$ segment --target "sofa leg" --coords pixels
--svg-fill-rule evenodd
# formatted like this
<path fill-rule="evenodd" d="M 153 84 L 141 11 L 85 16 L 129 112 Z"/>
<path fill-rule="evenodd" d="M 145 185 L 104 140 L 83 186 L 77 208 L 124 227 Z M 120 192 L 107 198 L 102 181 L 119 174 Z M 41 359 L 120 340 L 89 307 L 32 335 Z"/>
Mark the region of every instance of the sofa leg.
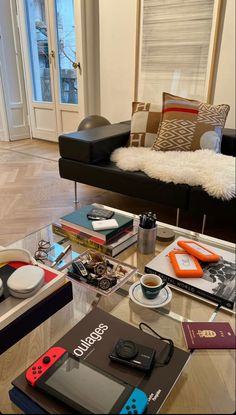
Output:
<path fill-rule="evenodd" d="M 201 233 L 204 234 L 206 221 L 207 215 L 205 214 L 203 215 L 202 228 Z"/>
<path fill-rule="evenodd" d="M 179 222 L 180 210 L 181 209 L 177 208 L 176 215 L 176 226 L 178 227 L 179 226 Z"/>
<path fill-rule="evenodd" d="M 74 203 L 77 204 L 78 202 L 78 198 L 77 187 L 77 183 L 75 180 L 74 185 Z"/>

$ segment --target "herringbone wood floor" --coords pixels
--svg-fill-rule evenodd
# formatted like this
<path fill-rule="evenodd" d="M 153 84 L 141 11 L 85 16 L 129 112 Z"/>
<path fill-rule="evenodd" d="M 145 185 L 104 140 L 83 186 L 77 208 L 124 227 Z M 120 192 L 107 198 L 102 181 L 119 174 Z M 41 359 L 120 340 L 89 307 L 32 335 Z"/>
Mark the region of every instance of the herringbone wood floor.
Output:
<path fill-rule="evenodd" d="M 0 143 L 0 245 L 6 245 L 47 224 L 74 209 L 73 198 L 73 184 L 59 177 L 57 164 L 58 156 L 58 144 L 35 140 L 31 141 L 27 140 L 14 143 Z M 68 331 L 82 316 L 77 315 L 82 312 L 77 306 L 85 301 L 85 294 L 82 290 L 74 293 L 74 301 L 60 310 L 0 356 L 0 410 L 4 413 L 23 413 L 9 400 L 8 391 L 12 388 L 11 381 L 22 372 L 46 350 Z M 139 213 L 148 209 L 158 212 L 159 220 L 171 223 L 175 223 L 175 210 L 151 204 L 142 200 L 132 198 L 84 185 L 79 185 L 79 192 L 81 204 L 97 202 Z M 201 218 L 186 218 L 181 214 L 181 226 L 201 229 Z M 180 402 L 183 402 L 181 395 L 186 397 L 184 386 L 186 378 L 182 377 L 182 381 L 175 388 L 176 396 L 180 396 Z M 175 400 L 175 395 L 172 394 L 172 398 L 162 407 L 162 413 L 173 413 L 171 405 Z M 212 233 L 219 232 L 222 239 L 226 229 L 220 230 L 214 224 L 211 229 Z"/>
<path fill-rule="evenodd" d="M 24 140 L 13 142 L 0 142 L 0 245 L 4 246 L 23 237 L 27 234 L 40 228 L 59 218 L 59 217 L 72 211 L 75 207 L 74 202 L 73 183 L 59 177 L 57 161 L 59 157 L 58 144 L 35 139 L 33 140 Z M 168 223 L 175 224 L 176 214 L 176 209 L 147 202 L 141 199 L 137 199 L 85 185 L 79 183 L 79 199 L 81 206 L 93 202 L 101 203 L 136 213 L 140 213 L 150 209 L 157 212 L 159 220 Z M 229 224 L 226 228 L 224 223 L 207 218 L 206 234 L 233 241 L 234 237 L 233 231 Z M 202 217 L 187 215 L 181 211 L 180 218 L 180 227 L 192 229 L 200 232 Z"/>

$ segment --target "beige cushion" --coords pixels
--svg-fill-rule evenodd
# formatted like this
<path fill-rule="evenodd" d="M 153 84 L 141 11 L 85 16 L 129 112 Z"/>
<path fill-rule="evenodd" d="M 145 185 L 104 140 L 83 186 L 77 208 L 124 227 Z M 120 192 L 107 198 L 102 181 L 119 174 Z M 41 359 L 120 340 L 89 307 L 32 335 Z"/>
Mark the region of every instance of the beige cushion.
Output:
<path fill-rule="evenodd" d="M 132 111 L 131 128 L 130 139 L 128 144 L 129 146 L 144 147 L 152 147 L 155 139 L 161 117 L 161 106 L 154 104 L 150 103 L 138 102 L 132 102 Z"/>
<path fill-rule="evenodd" d="M 230 107 L 227 104 L 217 105 L 208 104 L 172 95 L 168 93 L 163 93 L 163 101 L 162 118 L 153 147 L 154 150 L 169 151 L 176 150 L 183 151 L 187 151 L 208 148 L 220 153 L 222 133 Z"/>

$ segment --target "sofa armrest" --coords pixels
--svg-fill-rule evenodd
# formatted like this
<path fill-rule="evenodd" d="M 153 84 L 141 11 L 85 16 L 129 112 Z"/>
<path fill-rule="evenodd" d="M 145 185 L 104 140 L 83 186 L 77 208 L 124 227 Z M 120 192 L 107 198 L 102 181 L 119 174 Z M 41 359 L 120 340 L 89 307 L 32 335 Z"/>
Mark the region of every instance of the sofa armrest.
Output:
<path fill-rule="evenodd" d="M 223 131 L 221 147 L 221 150 L 222 154 L 228 155 L 236 157 L 236 138 L 235 129 L 226 129 L 226 127 Z"/>
<path fill-rule="evenodd" d="M 59 136 L 59 149 L 61 157 L 64 158 L 87 163 L 96 163 L 108 159 L 114 150 L 119 147 L 125 146 L 129 138 L 130 132 L 130 125 L 125 123 L 117 123 L 81 131 L 65 134 Z"/>

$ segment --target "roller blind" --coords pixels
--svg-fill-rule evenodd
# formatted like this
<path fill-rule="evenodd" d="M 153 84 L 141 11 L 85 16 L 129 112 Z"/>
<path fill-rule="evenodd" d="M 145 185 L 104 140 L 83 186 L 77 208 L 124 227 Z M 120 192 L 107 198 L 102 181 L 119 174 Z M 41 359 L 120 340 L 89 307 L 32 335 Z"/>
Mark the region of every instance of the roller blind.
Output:
<path fill-rule="evenodd" d="M 212 29 L 214 6 L 214 0 L 143 0 L 141 8 L 140 54 L 139 74 L 138 95 L 138 99 L 162 104 L 162 91 L 194 99 L 205 100 L 205 96 L 210 45 Z"/>

